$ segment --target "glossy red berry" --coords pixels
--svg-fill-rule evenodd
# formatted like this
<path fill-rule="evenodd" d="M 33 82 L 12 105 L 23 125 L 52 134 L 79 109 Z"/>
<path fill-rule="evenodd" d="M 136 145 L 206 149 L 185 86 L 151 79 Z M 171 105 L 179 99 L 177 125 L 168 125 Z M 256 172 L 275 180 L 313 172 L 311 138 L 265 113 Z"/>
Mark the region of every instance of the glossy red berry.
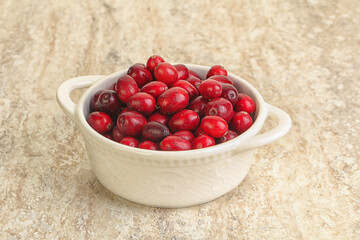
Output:
<path fill-rule="evenodd" d="M 117 125 L 121 133 L 127 136 L 131 136 L 135 137 L 140 135 L 143 127 L 147 122 L 146 118 L 141 114 L 138 112 L 134 111 L 131 111 L 120 114 L 117 120 Z"/>
<path fill-rule="evenodd" d="M 120 77 L 117 81 L 116 85 L 116 89 L 117 95 L 120 101 L 124 102 L 122 103 L 127 103 L 128 98 L 129 98 L 136 93 L 139 92 L 139 88 L 137 85 L 136 81 L 131 77 L 127 75 Z"/>
<path fill-rule="evenodd" d="M 195 138 L 192 142 L 192 149 L 197 149 L 204 148 L 212 146 L 216 145 L 215 144 L 215 142 L 214 138 L 209 136 L 205 134 L 203 134 Z"/>
<path fill-rule="evenodd" d="M 112 139 L 117 142 L 120 142 L 125 136 L 124 134 L 120 132 L 117 126 L 115 126 L 112 130 Z"/>
<path fill-rule="evenodd" d="M 160 95 L 165 92 L 168 88 L 168 87 L 165 83 L 157 81 L 152 81 L 154 82 L 151 82 L 142 87 L 141 92 L 143 92 L 147 93 L 151 95 L 157 100 Z"/>
<path fill-rule="evenodd" d="M 247 112 L 243 111 L 239 112 L 237 112 L 233 117 L 230 123 L 230 128 L 234 131 L 240 135 L 241 134 L 251 127 L 253 123 L 253 121 L 251 117 Z"/>
<path fill-rule="evenodd" d="M 178 74 L 176 68 L 172 65 L 170 63 L 162 62 L 157 65 L 154 71 L 154 75 L 157 81 L 163 82 L 164 83 L 168 85 L 170 85 L 178 79 Z"/>
<path fill-rule="evenodd" d="M 199 136 L 203 134 L 206 134 L 201 127 L 201 125 L 194 131 L 194 135 L 197 136 Z"/>
<path fill-rule="evenodd" d="M 201 127 L 206 134 L 210 136 L 215 138 L 219 138 L 223 136 L 228 130 L 228 125 L 226 121 L 222 118 L 217 116 L 205 116 L 201 121 Z"/>
<path fill-rule="evenodd" d="M 165 125 L 167 125 L 169 118 L 169 116 L 163 114 L 158 111 L 155 111 L 155 112 L 151 114 L 148 118 L 148 122 L 155 121 L 159 122 Z"/>
<path fill-rule="evenodd" d="M 227 100 L 223 98 L 216 98 L 211 100 L 210 100 L 205 107 L 204 112 L 205 116 L 218 116 L 222 118 L 227 122 L 229 122 L 231 119 L 233 115 L 233 106 L 230 101 Z"/>
<path fill-rule="evenodd" d="M 207 100 L 201 96 L 199 96 L 197 97 L 189 103 L 188 109 L 195 111 L 199 116 L 201 118 L 205 115 L 204 112 L 204 110 L 208 102 L 208 100 Z"/>
<path fill-rule="evenodd" d="M 195 72 L 191 70 L 189 70 L 188 78 L 193 77 L 197 77 L 195 78 L 201 79 L 201 77 Z"/>
<path fill-rule="evenodd" d="M 215 98 L 220 97 L 222 93 L 222 89 L 221 85 L 218 81 L 210 79 L 207 79 L 200 84 L 199 89 L 201 95 L 206 99 L 211 99 Z"/>
<path fill-rule="evenodd" d="M 200 119 L 197 113 L 191 110 L 186 109 L 179 112 L 178 112 L 171 117 L 168 123 L 169 129 L 170 127 L 171 132 L 174 132 L 182 130 L 187 130 L 191 131 L 195 130 L 198 126 L 200 122 Z"/>
<path fill-rule="evenodd" d="M 98 98 L 97 103 L 96 105 L 98 106 L 100 111 L 104 112 L 112 116 L 114 116 L 122 104 L 118 98 L 116 92 L 112 90 L 106 90 L 102 92 L 101 93 Z"/>
<path fill-rule="evenodd" d="M 223 75 L 227 76 L 227 71 L 223 66 L 219 65 L 215 65 L 211 67 L 208 72 L 206 78 L 208 78 L 215 75 Z"/>
<path fill-rule="evenodd" d="M 232 85 L 228 84 L 222 84 L 222 93 L 221 97 L 226 99 L 232 103 L 233 105 L 237 102 L 238 98 L 238 92 L 236 88 Z"/>
<path fill-rule="evenodd" d="M 147 69 L 145 65 L 140 63 L 137 63 L 133 65 L 128 69 L 127 74 L 132 77 L 140 88 L 146 84 L 152 81 L 153 79 L 152 73 Z"/>
<path fill-rule="evenodd" d="M 138 92 L 129 98 L 127 102 L 127 107 L 132 110 L 135 111 L 137 111 L 146 116 L 150 115 L 156 108 L 156 102 L 153 96 L 147 93 L 142 92 Z"/>
<path fill-rule="evenodd" d="M 189 131 L 185 130 L 181 130 L 176 132 L 172 135 L 174 136 L 178 136 L 181 137 L 190 142 L 192 142 L 192 141 L 195 137 L 193 133 Z"/>
<path fill-rule="evenodd" d="M 103 91 L 106 91 L 104 90 L 101 90 L 97 91 L 91 99 L 90 102 L 90 108 L 91 112 L 95 111 L 99 111 L 100 110 L 100 106 L 97 104 L 99 104 L 98 101 L 97 101 L 100 95 Z"/>
<path fill-rule="evenodd" d="M 188 92 L 189 96 L 190 101 L 191 100 L 198 96 L 199 94 L 197 89 L 192 84 L 185 80 L 178 80 L 174 82 L 172 86 L 175 87 L 180 87 L 184 89 Z"/>
<path fill-rule="evenodd" d="M 176 69 L 178 73 L 178 78 L 176 79 L 180 80 L 184 80 L 188 78 L 189 72 L 188 68 L 183 64 L 177 64 L 173 66 L 176 68 Z"/>
<path fill-rule="evenodd" d="M 160 149 L 166 151 L 177 151 L 190 150 L 191 148 L 191 143 L 183 138 L 178 136 L 175 136 L 171 135 L 173 136 L 168 136 L 164 138 L 162 142 L 160 144 Z"/>
<path fill-rule="evenodd" d="M 112 119 L 111 118 L 108 114 L 101 112 L 96 111 L 89 114 L 87 118 L 87 121 L 92 128 L 97 132 L 101 134 L 104 134 L 110 131 L 113 125 Z"/>
<path fill-rule="evenodd" d="M 103 135 L 103 136 L 111 140 L 112 140 L 112 136 L 111 133 L 106 133 L 104 134 Z"/>
<path fill-rule="evenodd" d="M 132 147 L 137 147 L 139 145 L 139 141 L 136 138 L 132 137 L 125 137 L 119 142 L 122 144 Z"/>
<path fill-rule="evenodd" d="M 158 150 L 159 148 L 157 144 L 151 141 L 147 140 L 148 141 L 144 141 L 138 145 L 138 148 L 152 150 Z"/>
<path fill-rule="evenodd" d="M 146 124 L 144 126 L 142 130 L 142 136 L 146 139 L 153 141 L 160 141 L 164 138 L 168 136 L 169 136 L 170 132 L 168 127 L 165 125 L 161 123 L 154 121 L 153 122 L 149 122 Z"/>
<path fill-rule="evenodd" d="M 221 75 L 214 75 L 212 76 L 208 79 L 212 79 L 217 81 L 221 83 L 222 84 L 229 84 L 233 85 L 233 81 L 227 76 Z"/>
<path fill-rule="evenodd" d="M 155 68 L 159 63 L 164 62 L 164 60 L 161 56 L 157 55 L 152 55 L 147 61 L 146 67 L 147 67 L 149 71 L 153 73 Z"/>
<path fill-rule="evenodd" d="M 239 95 L 238 93 L 238 99 L 234 106 L 235 111 L 237 112 L 244 111 L 250 114 L 254 113 L 256 108 L 256 107 L 255 103 L 251 97 L 245 94 L 240 93 Z"/>
<path fill-rule="evenodd" d="M 178 87 L 172 87 L 166 91 L 160 96 L 159 97 L 157 102 L 159 107 L 159 111 L 162 113 L 169 115 L 169 114 L 173 114 L 182 110 L 186 108 L 189 102 L 189 96 L 187 91 L 182 88 Z"/>
<path fill-rule="evenodd" d="M 231 130 L 229 130 L 219 139 L 219 143 L 222 143 L 230 140 L 238 136 L 239 135 L 235 132 Z"/>
<path fill-rule="evenodd" d="M 187 81 L 191 84 L 199 91 L 199 87 L 202 82 L 199 78 L 195 77 L 190 77 L 187 79 L 185 80 Z"/>

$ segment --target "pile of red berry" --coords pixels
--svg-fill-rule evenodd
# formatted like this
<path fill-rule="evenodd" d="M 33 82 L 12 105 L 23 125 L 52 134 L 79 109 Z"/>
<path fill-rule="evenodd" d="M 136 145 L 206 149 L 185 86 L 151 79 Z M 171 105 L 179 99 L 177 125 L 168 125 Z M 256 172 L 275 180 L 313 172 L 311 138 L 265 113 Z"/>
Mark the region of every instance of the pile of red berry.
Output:
<path fill-rule="evenodd" d="M 183 64 L 173 65 L 164 61 L 162 57 L 155 55 L 149 58 L 146 65 L 137 63 L 129 68 L 126 75 L 119 78 L 111 88 L 98 91 L 92 98 L 90 104 L 91 113 L 87 116 L 87 120 L 90 126 L 99 133 L 106 137 L 122 144 L 143 149 L 173 151 L 196 149 L 208 147 L 230 140 L 247 130 L 253 123 L 252 115 L 255 111 L 256 106 L 252 98 L 237 91 L 227 73 L 226 69 L 219 65 L 212 66 L 208 72 L 205 80 L 202 80 L 196 72 L 190 70 Z"/>

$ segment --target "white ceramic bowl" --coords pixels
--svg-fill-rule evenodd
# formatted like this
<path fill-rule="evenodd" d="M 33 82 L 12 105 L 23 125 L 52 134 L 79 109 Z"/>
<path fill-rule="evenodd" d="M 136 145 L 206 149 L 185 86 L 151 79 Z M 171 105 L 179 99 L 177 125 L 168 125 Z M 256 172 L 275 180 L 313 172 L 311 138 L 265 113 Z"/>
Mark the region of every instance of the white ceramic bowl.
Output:
<path fill-rule="evenodd" d="M 288 132 L 291 126 L 291 120 L 287 113 L 274 106 L 265 103 L 262 97 L 256 89 L 246 81 L 230 73 L 228 74 L 239 92 L 247 94 L 253 98 L 257 105 L 254 124 L 244 133 L 230 141 L 207 148 L 177 152 L 153 151 L 129 147 L 110 140 L 100 135 L 87 124 L 86 117 L 89 113 L 89 101 L 96 91 L 110 87 L 119 77 L 126 74 L 127 70 L 123 70 L 107 76 L 85 76 L 69 79 L 59 86 L 57 93 L 57 99 L 60 106 L 67 115 L 76 122 L 84 139 L 90 161 L 93 171 L 98 179 L 107 189 L 120 196 L 136 203 L 159 207 L 185 207 L 204 203 L 215 199 L 235 188 L 244 178 L 248 172 L 253 159 L 253 150 L 276 140 Z M 275 116 L 278 120 L 277 126 L 266 133 L 258 134 L 269 114 Z M 89 87 L 78 103 L 73 103 L 69 96 L 72 90 Z M 196 72 L 204 79 L 209 67 L 186 64 L 188 68 Z"/>

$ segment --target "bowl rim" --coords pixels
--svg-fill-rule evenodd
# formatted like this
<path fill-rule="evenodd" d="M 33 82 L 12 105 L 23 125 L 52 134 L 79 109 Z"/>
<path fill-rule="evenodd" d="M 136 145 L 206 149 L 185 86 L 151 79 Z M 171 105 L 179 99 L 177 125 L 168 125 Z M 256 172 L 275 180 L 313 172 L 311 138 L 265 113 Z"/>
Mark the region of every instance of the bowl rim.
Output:
<path fill-rule="evenodd" d="M 234 150 L 252 136 L 256 135 L 261 129 L 268 115 L 268 110 L 267 105 L 263 98 L 256 88 L 247 81 L 240 77 L 228 71 L 228 77 L 233 80 L 240 82 L 248 88 L 255 97 L 258 102 L 256 107 L 258 112 L 256 119 L 251 127 L 239 136 L 226 142 L 205 148 L 180 151 L 171 151 L 151 150 L 136 148 L 121 144 L 105 137 L 93 130 L 87 122 L 84 111 L 84 104 L 89 95 L 101 89 L 98 87 L 103 83 L 112 79 L 126 74 L 128 69 L 123 69 L 101 78 L 89 87 L 82 96 L 76 106 L 76 121 L 80 127 L 95 139 L 116 149 L 141 156 L 154 158 L 155 159 L 162 159 L 166 158 L 166 161 L 173 161 L 181 159 L 191 159 L 198 156 L 203 157 L 220 153 Z M 196 70 L 207 71 L 210 67 L 201 65 L 189 64 L 183 64 L 191 70 L 196 71 Z"/>

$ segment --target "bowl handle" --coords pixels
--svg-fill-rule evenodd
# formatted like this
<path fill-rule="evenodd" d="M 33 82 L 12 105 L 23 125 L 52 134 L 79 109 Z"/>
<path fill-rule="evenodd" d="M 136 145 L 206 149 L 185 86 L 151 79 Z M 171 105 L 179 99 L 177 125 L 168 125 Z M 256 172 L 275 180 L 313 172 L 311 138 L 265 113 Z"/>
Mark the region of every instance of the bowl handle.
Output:
<path fill-rule="evenodd" d="M 278 120 L 277 126 L 272 129 L 269 131 L 249 138 L 246 143 L 238 147 L 236 150 L 238 152 L 249 150 L 266 145 L 278 139 L 283 136 L 290 130 L 292 123 L 290 116 L 287 113 L 280 109 L 272 105 L 268 104 L 267 103 L 268 111 L 269 115 L 272 116 L 276 117 Z"/>
<path fill-rule="evenodd" d="M 85 88 L 90 86 L 96 81 L 104 77 L 103 75 L 93 75 L 91 76 L 82 76 L 73 78 L 66 81 L 61 84 L 58 88 L 56 96 L 57 98 L 58 103 L 61 108 L 71 119 L 75 121 L 75 114 L 76 104 L 71 100 L 70 95 L 72 91 L 81 88 Z"/>

